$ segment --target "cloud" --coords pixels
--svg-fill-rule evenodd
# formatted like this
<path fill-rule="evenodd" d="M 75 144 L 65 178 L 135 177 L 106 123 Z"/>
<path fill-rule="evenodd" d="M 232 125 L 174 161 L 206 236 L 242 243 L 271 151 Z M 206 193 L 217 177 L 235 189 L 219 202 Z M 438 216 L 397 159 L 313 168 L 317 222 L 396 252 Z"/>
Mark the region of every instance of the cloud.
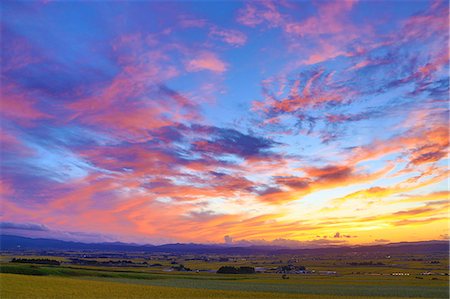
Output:
<path fill-rule="evenodd" d="M 0 94 L 2 101 L 2 108 L 0 112 L 3 117 L 16 121 L 27 126 L 31 126 L 34 121 L 43 119 L 47 119 L 51 117 L 50 115 L 46 113 L 41 111 L 36 107 L 38 94 L 27 91 L 22 91 L 19 87 L 12 83 L 4 82 L 2 86 Z"/>
<path fill-rule="evenodd" d="M 225 237 L 224 235 L 224 240 L 225 244 L 232 244 L 233 242 L 233 238 L 227 235 Z"/>
<path fill-rule="evenodd" d="M 357 236 L 345 235 L 338 232 L 336 232 L 333 237 L 334 238 L 339 238 L 337 239 L 342 238 L 353 238 Z"/>
<path fill-rule="evenodd" d="M 321 168 L 309 168 L 305 169 L 306 173 L 311 176 L 316 177 L 318 181 L 341 181 L 345 180 L 350 177 L 353 171 L 350 167 L 344 166 L 333 165 L 329 165 Z"/>
<path fill-rule="evenodd" d="M 287 186 L 295 190 L 309 189 L 311 182 L 312 181 L 308 178 L 302 178 L 290 176 L 288 177 L 280 177 L 276 178 L 276 182 L 279 184 Z"/>
<path fill-rule="evenodd" d="M 268 154 L 268 151 L 278 143 L 266 138 L 253 136 L 249 134 L 245 134 L 233 129 L 201 126 L 192 126 L 192 129 L 199 132 L 207 133 L 210 137 L 209 139 L 202 139 L 194 142 L 193 147 L 194 151 L 216 154 L 234 154 L 245 158 L 253 156 L 258 156 Z"/>
<path fill-rule="evenodd" d="M 178 17 L 180 26 L 184 28 L 201 28 L 205 26 L 206 26 L 207 22 L 205 19 L 200 19 L 187 15 L 181 15 Z"/>
<path fill-rule="evenodd" d="M 436 221 L 440 221 L 448 219 L 445 217 L 429 217 L 431 218 L 417 219 L 405 219 L 394 222 L 394 225 L 397 226 L 417 225 L 419 224 L 421 225 L 431 223 Z"/>
<path fill-rule="evenodd" d="M 47 226 L 41 224 L 25 223 L 2 222 L 1 222 L 0 224 L 0 228 L 3 230 L 16 230 L 35 231 L 49 231 L 48 227 L 45 227 Z"/>
<path fill-rule="evenodd" d="M 447 233 L 448 234 L 444 234 L 440 235 L 440 238 L 445 240 L 449 240 L 449 234 Z"/>
<path fill-rule="evenodd" d="M 342 245 L 348 245 L 345 240 L 334 240 L 323 238 L 318 239 L 301 241 L 289 239 L 278 238 L 271 241 L 263 240 L 265 239 L 245 240 L 239 240 L 234 242 L 235 245 L 246 246 L 273 246 L 289 248 L 293 249 L 297 249 L 314 248 L 331 246 Z"/>
<path fill-rule="evenodd" d="M 422 214 L 426 214 L 429 212 L 431 212 L 435 210 L 431 208 L 418 208 L 416 209 L 408 210 L 395 212 L 394 215 L 401 216 L 414 216 Z"/>
<path fill-rule="evenodd" d="M 275 81 L 270 78 L 263 81 L 264 100 L 253 103 L 254 110 L 262 115 L 261 125 L 269 129 L 273 128 L 282 131 L 290 130 L 292 134 L 314 134 L 314 129 L 319 130 L 323 142 L 327 143 L 349 137 L 345 134 L 350 131 L 349 123 L 357 121 L 368 125 L 371 120 L 382 118 L 394 119 L 407 112 L 403 109 L 421 109 L 415 105 L 424 105 L 419 97 L 435 91 L 440 80 L 446 81 L 444 67 L 448 62 L 447 50 L 442 47 L 442 42 L 447 44 L 448 36 L 444 24 L 448 17 L 443 12 L 446 5 L 442 3 L 432 7 L 399 23 L 400 31 L 393 31 L 384 36 L 376 35 L 370 25 L 352 23 L 347 16 L 360 7 L 356 2 L 346 1 L 341 3 L 315 3 L 316 12 L 300 21 L 295 20 L 295 15 L 288 10 L 283 9 L 284 4 L 277 5 L 272 1 L 270 10 L 266 5 L 248 4 L 255 11 L 275 10 L 282 15 L 282 22 L 272 24 L 281 29 L 288 29 L 286 43 L 290 43 L 289 34 L 296 34 L 295 42 L 291 45 L 303 60 L 298 63 L 290 63 L 291 68 L 282 73 Z M 391 104 L 382 108 L 375 100 L 380 94 L 387 98 L 396 93 L 399 88 L 406 88 L 411 84 L 417 85 L 413 92 L 405 92 L 402 98 L 418 97 L 415 102 L 402 99 L 402 109 Z M 334 69 L 334 65 L 326 63 L 339 56 L 341 60 L 339 64 L 349 63 L 354 67 L 354 61 L 358 61 L 358 68 L 348 67 L 344 72 Z M 417 162 L 439 159 L 443 153 L 438 151 L 418 158 Z M 306 119 L 315 119 L 308 131 L 303 128 L 292 129 L 294 121 L 304 126 Z M 431 29 L 425 33 L 420 24 L 427 21 L 432 22 Z M 308 3 L 295 5 L 291 11 L 308 8 Z M 305 67 L 303 63 L 317 63 L 322 62 L 319 67 Z M 314 49 L 314 53 L 305 61 L 309 49 Z M 391 65 L 402 65 L 402 68 L 392 68 Z M 358 40 L 359 48 L 354 45 L 354 40 Z M 424 52 L 415 52 L 419 46 Z M 270 121 L 276 120 L 276 126 Z M 389 72 L 388 76 L 381 75 Z M 266 24 L 260 21 L 259 25 Z"/>
<path fill-rule="evenodd" d="M 220 40 L 226 43 L 236 47 L 243 46 L 247 41 L 247 36 L 243 33 L 239 31 L 230 29 L 219 29 L 218 27 L 214 26 L 213 26 L 210 31 L 209 35 L 213 38 Z"/>
<path fill-rule="evenodd" d="M 382 4 L 388 23 L 379 18 L 377 4 L 350 1 L 317 2 L 260 1 L 225 5 L 220 21 L 214 6 L 196 16 L 189 3 L 173 11 L 171 4 L 132 2 L 120 16 L 113 8 L 106 19 L 102 8 L 83 19 L 83 25 L 75 31 L 69 26 L 77 15 L 65 13 L 68 7 L 62 3 L 57 13 L 39 5 L 39 21 L 32 3 L 17 6 L 7 2 L 2 22 L 2 35 L 7 48 L 3 49 L 1 75 L 3 80 L 0 142 L 2 214 L 12 230 L 47 235 L 54 231 L 25 230 L 27 223 L 58 229 L 58 234 L 67 238 L 108 238 L 137 241 L 148 240 L 187 242 L 223 242 L 222 236 L 230 236 L 244 244 L 274 244 L 293 247 L 368 243 L 381 236 L 396 242 L 408 235 L 417 240 L 440 236 L 446 220 L 446 190 L 448 147 L 448 3 L 418 4 L 402 7 L 402 14 L 394 14 L 401 6 L 393 2 Z M 68 22 L 41 22 L 63 16 Z M 146 26 L 149 15 L 156 26 Z M 16 23 L 17 15 L 22 16 L 20 26 Z M 228 22 L 235 16 L 238 24 Z M 11 227 L 22 223 L 22 229 Z"/>
<path fill-rule="evenodd" d="M 295 51 L 301 53 L 300 57 L 307 57 L 309 58 L 299 60 L 292 66 L 317 64 L 341 56 L 350 56 L 354 54 L 347 50 L 357 38 L 360 43 L 365 44 L 364 34 L 368 35 L 372 31 L 363 24 L 356 25 L 349 21 L 349 15 L 358 1 L 327 2 L 309 3 L 297 3 L 266 1 L 246 4 L 238 13 L 237 21 L 244 25 L 252 27 L 260 26 L 270 28 L 276 28 L 281 30 L 284 34 L 290 51 Z M 313 6 L 316 13 L 310 14 L 300 22 L 297 16 L 307 9 L 312 9 L 307 6 Z"/>
<path fill-rule="evenodd" d="M 41 224 L 23 223 L 1 222 L 0 225 L 0 229 L 3 234 L 10 234 L 34 238 L 45 238 L 62 240 L 83 242 L 92 243 L 106 242 L 117 241 L 117 236 L 96 233 L 65 231 L 50 229 L 46 226 Z"/>
<path fill-rule="evenodd" d="M 254 27 L 261 24 L 266 24 L 270 27 L 277 27 L 281 25 L 283 21 L 283 15 L 277 10 L 276 2 L 272 1 L 263 1 L 259 2 L 251 3 L 246 3 L 244 8 L 243 8 L 238 11 L 237 20 L 240 23 L 247 26 Z"/>
<path fill-rule="evenodd" d="M 387 243 L 391 241 L 387 239 L 386 239 L 375 239 L 374 242 L 379 243 Z"/>
<path fill-rule="evenodd" d="M 177 77 L 180 71 L 179 66 L 172 62 L 167 53 L 172 46 L 167 44 L 156 47 L 145 42 L 146 38 L 139 34 L 127 36 L 121 36 L 115 40 L 113 49 L 119 69 L 117 73 L 112 79 L 94 84 L 87 90 L 83 90 L 75 100 L 66 104 L 65 108 L 72 112 L 69 120 L 93 127 L 105 134 L 112 135 L 117 138 L 128 140 L 143 140 L 151 138 L 148 134 L 149 130 L 170 126 L 176 122 L 200 119 L 196 103 L 184 94 L 176 91 L 166 85 L 165 81 Z M 185 53 L 182 46 L 178 46 L 175 51 L 177 56 L 184 57 Z"/>
<path fill-rule="evenodd" d="M 448 144 L 447 142 L 446 145 L 431 144 L 427 144 L 419 148 L 416 148 L 413 152 L 412 158 L 410 162 L 411 164 L 416 165 L 427 163 L 435 162 L 440 160 L 449 155 L 447 150 Z"/>
<path fill-rule="evenodd" d="M 227 64 L 218 58 L 214 53 L 210 52 L 201 52 L 193 58 L 187 61 L 185 65 L 187 72 L 196 72 L 206 70 L 211 71 L 217 73 L 224 73 L 227 69 Z"/>

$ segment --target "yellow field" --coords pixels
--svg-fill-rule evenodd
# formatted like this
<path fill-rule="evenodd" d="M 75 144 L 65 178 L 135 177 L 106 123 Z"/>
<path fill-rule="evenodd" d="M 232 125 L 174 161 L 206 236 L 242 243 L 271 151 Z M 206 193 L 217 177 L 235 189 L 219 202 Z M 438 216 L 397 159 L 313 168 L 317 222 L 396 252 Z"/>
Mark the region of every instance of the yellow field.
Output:
<path fill-rule="evenodd" d="M 194 289 L 140 285 L 135 284 L 92 280 L 70 278 L 49 276 L 34 276 L 10 274 L 0 274 L 0 294 L 2 299 L 14 299 L 41 298 L 45 299 L 58 298 L 81 298 L 85 299 L 96 298 L 165 298 L 169 299 L 190 298 L 265 298 L 271 299 L 272 298 L 309 298 L 313 299 L 328 298 L 335 298 L 342 299 L 347 298 L 358 299 L 363 297 L 353 297 L 310 295 L 303 295 L 276 293 L 239 291 L 227 291 Z M 369 299 L 381 298 L 379 297 L 364 297 Z"/>

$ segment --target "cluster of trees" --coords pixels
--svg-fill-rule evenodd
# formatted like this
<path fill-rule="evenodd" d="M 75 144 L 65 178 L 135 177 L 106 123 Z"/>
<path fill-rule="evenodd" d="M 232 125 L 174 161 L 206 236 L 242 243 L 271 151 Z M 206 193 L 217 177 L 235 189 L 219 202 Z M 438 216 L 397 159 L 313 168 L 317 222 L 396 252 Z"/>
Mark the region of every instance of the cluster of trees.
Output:
<path fill-rule="evenodd" d="M 255 268 L 253 267 L 244 266 L 240 267 L 228 266 L 221 266 L 217 272 L 217 273 L 222 274 L 254 274 L 255 272 Z"/>
<path fill-rule="evenodd" d="M 18 258 L 14 258 L 10 261 L 16 263 L 28 263 L 39 264 L 56 265 L 60 265 L 60 262 L 55 260 L 45 259 L 30 259 Z"/>
<path fill-rule="evenodd" d="M 174 266 L 171 268 L 177 271 L 192 271 L 191 269 L 186 267 L 182 264 L 181 264 L 177 266 Z"/>
<path fill-rule="evenodd" d="M 115 261 L 113 260 L 105 261 L 89 260 L 74 258 L 75 259 L 71 259 L 71 263 L 74 264 L 87 265 L 102 266 L 121 265 L 130 265 L 135 264 L 130 260 L 119 260 Z"/>

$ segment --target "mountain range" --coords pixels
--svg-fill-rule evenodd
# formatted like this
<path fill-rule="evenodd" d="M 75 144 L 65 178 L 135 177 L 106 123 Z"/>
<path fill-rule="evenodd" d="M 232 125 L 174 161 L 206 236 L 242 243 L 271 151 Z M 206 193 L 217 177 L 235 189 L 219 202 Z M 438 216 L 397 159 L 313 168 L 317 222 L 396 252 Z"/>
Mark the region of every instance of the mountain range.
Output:
<path fill-rule="evenodd" d="M 86 243 L 60 240 L 54 239 L 32 238 L 10 235 L 0 235 L 0 247 L 1 251 L 55 250 L 89 251 L 126 252 L 165 253 L 188 254 L 240 254 L 244 255 L 257 254 L 340 254 L 352 252 L 357 253 L 373 253 L 392 254 L 407 253 L 411 254 L 434 253 L 449 253 L 449 241 L 436 241 L 410 242 L 392 243 L 380 245 L 352 246 L 341 246 L 310 248 L 290 248 L 278 246 L 243 246 L 228 244 L 207 244 L 181 243 L 158 245 L 152 245 L 148 244 L 144 245 L 129 243 L 114 242 L 102 243 Z"/>

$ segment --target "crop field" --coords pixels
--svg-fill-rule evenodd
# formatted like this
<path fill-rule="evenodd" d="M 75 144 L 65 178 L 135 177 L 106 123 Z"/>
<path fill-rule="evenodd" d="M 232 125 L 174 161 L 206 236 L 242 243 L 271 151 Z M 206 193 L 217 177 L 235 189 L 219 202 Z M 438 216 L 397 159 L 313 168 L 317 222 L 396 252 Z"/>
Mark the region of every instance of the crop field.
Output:
<path fill-rule="evenodd" d="M 2 298 L 108 298 L 212 298 L 307 298 L 288 294 L 252 292 L 227 291 L 219 290 L 207 290 L 172 287 L 151 286 L 128 283 L 76 279 L 72 278 L 27 276 L 11 274 L 1 274 L 2 287 L 1 292 Z"/>
<path fill-rule="evenodd" d="M 331 260 L 305 261 L 309 268 L 335 270 L 340 271 L 335 275 L 289 275 L 289 279 L 282 279 L 280 273 L 232 274 L 218 274 L 211 272 L 199 272 L 163 271 L 171 263 L 161 260 L 162 267 L 107 267 L 72 265 L 65 262 L 59 266 L 7 262 L 5 257 L 1 265 L 0 298 L 449 298 L 448 275 L 417 275 L 424 270 L 445 271 L 449 263 L 444 259 L 437 265 L 422 261 L 393 261 L 392 265 L 356 267 L 335 259 Z M 210 270 L 224 264 L 216 262 L 210 263 L 198 261 L 185 261 L 188 266 Z M 396 276 L 385 274 L 389 272 L 408 271 L 412 275 L 404 276 Z M 256 260 L 258 265 L 268 264 L 268 259 Z M 240 260 L 237 264 L 248 265 L 256 262 Z M 69 260 L 58 257 L 59 261 Z M 137 263 L 143 259 L 136 259 Z"/>
<path fill-rule="evenodd" d="M 8 298 L 331 298 L 448 298 L 447 285 L 434 282 L 419 286 L 403 280 L 400 285 L 382 282 L 359 281 L 355 284 L 351 279 L 336 281 L 317 281 L 313 280 L 285 282 L 273 279 L 254 280 L 250 279 L 224 280 L 211 280 L 206 277 L 199 279 L 173 278 L 151 279 L 84 277 L 35 276 L 12 274 L 1 274 L 1 298 Z"/>

